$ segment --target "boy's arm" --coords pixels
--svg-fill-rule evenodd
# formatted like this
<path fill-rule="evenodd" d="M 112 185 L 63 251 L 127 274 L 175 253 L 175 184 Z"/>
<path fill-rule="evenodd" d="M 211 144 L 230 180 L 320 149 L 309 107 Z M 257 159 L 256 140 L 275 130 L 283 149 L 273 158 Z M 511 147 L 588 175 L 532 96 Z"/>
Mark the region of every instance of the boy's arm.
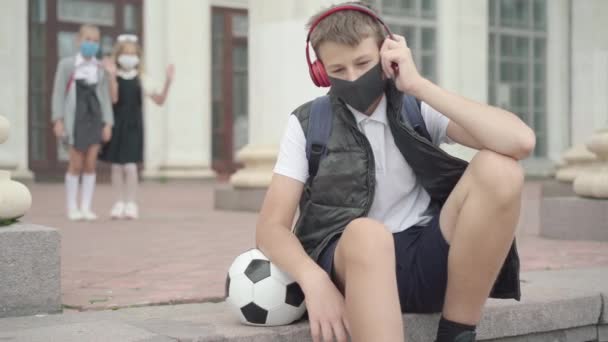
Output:
<path fill-rule="evenodd" d="M 447 91 L 420 76 L 413 61 L 411 52 L 402 36 L 394 35 L 397 40 L 386 39 L 381 49 L 381 53 L 383 69 L 387 76 L 395 78 L 396 85 L 399 90 L 414 96 L 430 105 L 451 120 L 447 130 L 448 137 L 454 141 L 468 146 L 480 149 L 487 149 L 517 159 L 524 159 L 531 153 L 535 145 L 535 136 L 532 130 L 514 114 L 502 109 L 478 103 Z M 392 63 L 398 64 L 398 75 L 395 74 Z"/>
<path fill-rule="evenodd" d="M 256 245 L 278 267 L 292 276 L 300 286 L 305 295 L 306 305 L 309 317 L 311 333 L 314 341 L 320 341 L 322 336 L 346 336 L 344 330 L 348 329 L 344 312 L 344 299 L 325 271 L 320 267 L 307 255 L 297 237 L 290 230 L 304 185 L 300 181 L 275 173 L 273 177 L 261 210 L 256 229 Z"/>
<path fill-rule="evenodd" d="M 535 140 L 534 132 L 514 114 L 502 109 L 473 101 L 452 93 L 440 87 L 425 79 L 421 78 L 412 91 L 413 95 L 425 102 L 450 119 L 447 129 L 447 136 L 455 142 L 477 149 L 487 149 L 520 160 L 525 158 L 534 150 Z"/>
<path fill-rule="evenodd" d="M 266 256 L 282 270 L 290 274 L 304 289 L 308 280 L 312 279 L 317 275 L 324 274 L 323 270 L 308 256 L 297 237 L 292 233 L 291 229 L 304 184 L 292 178 L 275 173 L 268 190 L 258 219 L 256 230 L 256 245 Z"/>

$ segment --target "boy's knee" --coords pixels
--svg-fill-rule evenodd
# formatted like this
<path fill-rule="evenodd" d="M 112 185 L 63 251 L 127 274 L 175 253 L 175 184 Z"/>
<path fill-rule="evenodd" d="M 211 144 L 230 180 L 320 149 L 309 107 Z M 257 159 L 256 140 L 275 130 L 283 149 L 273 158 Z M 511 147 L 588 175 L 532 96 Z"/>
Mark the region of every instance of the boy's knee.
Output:
<path fill-rule="evenodd" d="M 476 184 L 492 194 L 498 202 L 509 202 L 520 198 L 524 183 L 524 171 L 520 164 L 515 159 L 487 150 L 481 150 L 471 162 L 472 171 L 474 178 Z"/>
<path fill-rule="evenodd" d="M 352 221 L 346 228 L 340 239 L 341 248 L 341 252 L 346 260 L 361 263 L 377 262 L 389 258 L 394 258 L 394 244 L 392 234 L 388 231 L 384 225 L 374 220 L 366 218 L 360 218 Z"/>

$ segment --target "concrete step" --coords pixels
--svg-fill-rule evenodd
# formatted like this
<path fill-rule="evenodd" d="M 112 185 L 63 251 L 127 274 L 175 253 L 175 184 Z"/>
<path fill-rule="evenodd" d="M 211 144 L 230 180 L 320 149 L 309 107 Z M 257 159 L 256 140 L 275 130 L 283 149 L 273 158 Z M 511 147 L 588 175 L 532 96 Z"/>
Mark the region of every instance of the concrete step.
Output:
<path fill-rule="evenodd" d="M 591 199 L 572 196 L 570 197 L 542 197 L 540 207 L 540 235 L 546 238 L 566 240 L 608 241 L 608 200 Z"/>
<path fill-rule="evenodd" d="M 0 341 L 136 341 L 140 342 L 183 341 L 215 342 L 220 341 L 310 341 L 309 329 L 306 322 L 283 327 L 269 328 L 242 326 L 229 311 L 226 303 L 212 303 L 123 309 L 115 311 L 105 311 L 52 315 L 41 317 L 21 317 L 0 319 Z M 523 297 L 521 302 L 509 300 L 490 300 L 478 329 L 478 341 L 539 342 L 584 342 L 593 341 L 608 342 L 608 302 L 608 268 L 536 272 L 522 274 Z M 428 342 L 434 340 L 438 315 L 408 315 L 404 317 L 409 342 Z"/>

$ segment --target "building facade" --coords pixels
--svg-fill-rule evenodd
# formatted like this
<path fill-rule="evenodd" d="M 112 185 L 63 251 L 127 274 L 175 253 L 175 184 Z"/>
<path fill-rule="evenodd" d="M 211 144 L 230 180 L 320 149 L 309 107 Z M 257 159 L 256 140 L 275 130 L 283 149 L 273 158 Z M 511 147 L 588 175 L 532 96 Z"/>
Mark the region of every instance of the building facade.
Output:
<path fill-rule="evenodd" d="M 321 8 L 335 2 L 326 0 L 31 0 L 4 0 L 0 5 L 0 111 L 12 124 L 10 140 L 0 148 L 0 168 L 12 170 L 15 177 L 43 180 L 61 177 L 65 170 L 66 154 L 53 138 L 50 120 L 50 98 L 57 59 L 75 52 L 74 38 L 80 23 L 87 22 L 99 25 L 102 32 L 102 55 L 110 51 L 114 37 L 123 32 L 137 33 L 143 42 L 146 75 L 161 82 L 164 78 L 164 69 L 170 62 L 176 65 L 175 81 L 166 105 L 160 108 L 147 101 L 145 113 L 145 160 L 142 166 L 144 177 L 203 178 L 232 173 L 245 164 L 235 178 L 243 180 L 269 171 L 269 164 L 261 168 L 255 159 L 272 160 L 290 112 L 300 104 L 325 92 L 310 83 L 304 53 L 307 18 Z M 568 146 L 585 141 L 593 131 L 608 125 L 608 16 L 608 0 L 372 0 L 393 32 L 405 35 L 421 73 L 445 88 L 473 99 L 507 108 L 525 120 L 537 133 L 537 146 L 532 157 L 523 163 L 530 174 L 548 174 Z M 470 158 L 474 152 L 456 145 L 445 148 L 463 158 Z"/>

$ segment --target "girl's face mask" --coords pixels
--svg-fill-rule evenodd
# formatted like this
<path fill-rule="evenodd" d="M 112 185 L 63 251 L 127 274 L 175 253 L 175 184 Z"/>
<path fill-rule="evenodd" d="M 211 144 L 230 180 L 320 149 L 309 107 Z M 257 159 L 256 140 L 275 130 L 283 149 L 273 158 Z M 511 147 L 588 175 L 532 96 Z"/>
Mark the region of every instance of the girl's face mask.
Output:
<path fill-rule="evenodd" d="M 125 70 L 131 70 L 135 68 L 139 63 L 139 57 L 136 55 L 124 54 L 120 54 L 117 60 L 117 61 L 120 66 Z"/>

